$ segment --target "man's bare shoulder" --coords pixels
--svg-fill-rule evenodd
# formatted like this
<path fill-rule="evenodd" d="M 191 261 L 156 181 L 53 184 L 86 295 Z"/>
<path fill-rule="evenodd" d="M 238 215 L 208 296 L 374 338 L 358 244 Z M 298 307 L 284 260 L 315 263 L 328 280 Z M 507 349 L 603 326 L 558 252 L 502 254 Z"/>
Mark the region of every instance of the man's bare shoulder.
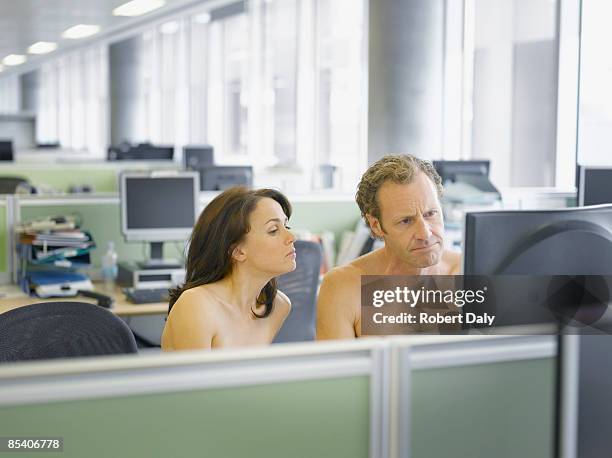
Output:
<path fill-rule="evenodd" d="M 384 271 L 383 249 L 381 248 L 361 256 L 352 261 L 349 265 L 358 271 L 360 275 L 381 275 Z"/>

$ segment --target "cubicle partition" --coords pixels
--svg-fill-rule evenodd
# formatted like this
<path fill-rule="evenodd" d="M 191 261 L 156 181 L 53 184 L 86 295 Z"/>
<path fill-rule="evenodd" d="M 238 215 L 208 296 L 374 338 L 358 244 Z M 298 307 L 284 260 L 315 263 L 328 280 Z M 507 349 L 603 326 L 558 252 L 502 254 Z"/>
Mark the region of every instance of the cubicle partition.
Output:
<path fill-rule="evenodd" d="M 267 348 L 99 358 L 5 366 L 0 371 L 0 430 L 3 436 L 61 436 L 64 441 L 64 457 L 143 456 L 304 457 L 327 456 L 334 457 L 407 458 L 459 456 L 480 457 L 553 457 L 555 434 L 555 338 L 550 336 L 415 336 L 395 338 L 277 345 Z"/>
<path fill-rule="evenodd" d="M 396 383 L 391 394 L 392 422 L 391 443 L 397 446 L 394 456 L 419 458 L 457 456 L 475 458 L 552 457 L 555 449 L 556 393 L 556 340 L 554 336 L 422 336 L 393 339 L 394 361 L 396 369 Z"/>
<path fill-rule="evenodd" d="M 12 249 L 10 237 L 12 220 L 12 210 L 13 208 L 11 196 L 1 196 L 0 199 L 0 283 L 6 283 L 10 281 L 11 277 L 11 265 Z"/>
<path fill-rule="evenodd" d="M 186 456 L 272 458 L 329 456 L 337 458 L 384 457 L 381 421 L 383 414 L 383 359 L 386 354 L 385 344 L 377 339 L 347 344 L 278 345 L 273 348 L 232 351 L 201 352 L 137 357 L 111 357 L 56 363 L 29 363 L 0 371 L 0 430 L 3 436 L 54 436 L 63 438 L 63 457 L 129 456 L 134 458 L 157 456 L 173 457 Z"/>
<path fill-rule="evenodd" d="M 92 265 L 99 268 L 108 242 L 112 240 L 121 261 L 139 261 L 147 258 L 148 244 L 141 242 L 126 243 L 120 229 L 120 202 L 117 193 L 98 193 L 90 195 L 35 196 L 7 196 L 0 200 L 0 281 L 16 280 L 18 264 L 15 239 L 11 233 L 14 224 L 39 218 L 61 215 L 76 215 L 80 221 L 83 229 L 90 231 L 97 245 L 97 249 L 92 251 Z M 298 197 L 293 199 L 294 212 L 291 219 L 292 227 L 309 230 L 314 233 L 325 229 L 334 232 L 338 241 L 343 231 L 353 229 L 360 216 L 355 202 L 344 198 L 334 198 Z M 164 247 L 170 257 L 181 259 L 184 257 L 185 242 L 167 242 Z M 205 192 L 200 194 L 199 206 L 201 211 L 218 193 Z M 1 251 L 4 246 L 6 251 Z"/>

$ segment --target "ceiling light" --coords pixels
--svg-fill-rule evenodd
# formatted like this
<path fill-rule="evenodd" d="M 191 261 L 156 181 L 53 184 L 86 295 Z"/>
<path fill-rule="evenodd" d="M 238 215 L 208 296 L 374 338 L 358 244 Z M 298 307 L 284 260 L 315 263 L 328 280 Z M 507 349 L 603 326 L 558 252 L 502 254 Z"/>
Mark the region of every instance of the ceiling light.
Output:
<path fill-rule="evenodd" d="M 78 24 L 66 30 L 62 33 L 62 37 L 69 39 L 78 39 L 87 37 L 95 34 L 99 32 L 101 26 L 95 25 Z"/>
<path fill-rule="evenodd" d="M 41 41 L 33 44 L 28 48 L 28 53 L 33 54 L 45 54 L 57 50 L 57 44 L 53 42 L 47 42 Z"/>
<path fill-rule="evenodd" d="M 14 66 L 22 64 L 26 61 L 26 56 L 22 55 L 9 54 L 2 61 L 3 64 L 9 66 Z"/>
<path fill-rule="evenodd" d="M 194 19 L 195 22 L 201 24 L 206 24 L 210 22 L 211 18 L 210 14 L 208 13 L 202 13 L 195 16 Z"/>
<path fill-rule="evenodd" d="M 160 29 L 163 34 L 172 34 L 177 32 L 179 27 L 179 25 L 177 21 L 172 21 L 163 24 Z"/>
<path fill-rule="evenodd" d="M 130 17 L 142 15 L 159 8 L 165 4 L 165 0 L 133 0 L 121 5 L 113 10 L 112 14 L 116 16 L 130 16 Z"/>

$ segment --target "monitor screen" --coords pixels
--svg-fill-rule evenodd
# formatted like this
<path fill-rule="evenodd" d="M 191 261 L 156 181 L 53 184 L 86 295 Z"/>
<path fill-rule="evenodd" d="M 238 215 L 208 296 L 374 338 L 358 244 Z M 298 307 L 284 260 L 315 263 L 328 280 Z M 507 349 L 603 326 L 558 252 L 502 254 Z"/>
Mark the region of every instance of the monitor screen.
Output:
<path fill-rule="evenodd" d="M 206 166 L 199 168 L 201 183 L 201 190 L 214 191 L 222 191 L 233 186 L 240 186 L 251 187 L 253 183 L 253 174 L 251 166 Z"/>
<path fill-rule="evenodd" d="M 199 177 L 197 172 L 155 171 L 151 172 L 126 172 L 121 175 L 121 205 L 122 231 L 127 240 L 157 241 L 176 240 L 183 240 L 188 237 L 195 223 L 198 207 Z"/>
<path fill-rule="evenodd" d="M 578 205 L 583 206 L 612 203 L 612 167 L 596 167 L 580 166 L 578 173 Z"/>
<path fill-rule="evenodd" d="M 184 147 L 183 152 L 184 167 L 187 169 L 197 169 L 203 166 L 210 166 L 214 164 L 213 147 L 209 145 L 205 145 L 201 146 L 188 146 Z"/>
<path fill-rule="evenodd" d="M 539 282 L 536 276 L 573 275 L 612 275 L 612 205 L 601 206 L 550 210 L 501 211 L 467 213 L 466 217 L 464 247 L 464 271 L 466 282 L 477 278 L 472 275 L 499 276 L 526 276 L 520 288 L 503 277 L 495 278 L 495 290 L 496 326 L 507 326 L 533 324 L 554 324 L 558 322 L 556 311 L 549 307 L 534 306 L 533 297 L 545 297 L 554 283 Z"/>
<path fill-rule="evenodd" d="M 526 210 L 475 212 L 466 214 L 464 241 L 464 275 L 607 275 L 612 273 L 612 205 L 601 205 L 591 207 L 548 210 Z"/>
<path fill-rule="evenodd" d="M 489 173 L 490 161 L 486 160 L 473 160 L 467 161 L 433 161 L 433 164 L 436 170 L 441 177 L 443 183 L 450 181 L 456 181 L 458 175 L 480 175 L 488 177 Z"/>
<path fill-rule="evenodd" d="M 0 140 L 0 161 L 13 161 L 13 144 L 11 140 Z"/>

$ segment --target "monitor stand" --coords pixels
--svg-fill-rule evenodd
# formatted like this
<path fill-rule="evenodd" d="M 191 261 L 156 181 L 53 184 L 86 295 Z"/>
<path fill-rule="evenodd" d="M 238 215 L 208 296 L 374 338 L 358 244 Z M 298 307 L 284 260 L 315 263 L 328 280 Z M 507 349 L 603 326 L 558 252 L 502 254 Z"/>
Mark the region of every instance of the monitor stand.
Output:
<path fill-rule="evenodd" d="M 179 269 L 183 267 L 179 261 L 175 259 L 163 259 L 163 242 L 150 242 L 150 257 L 148 260 L 139 262 L 137 263 L 140 268 L 145 270 L 160 269 Z"/>

